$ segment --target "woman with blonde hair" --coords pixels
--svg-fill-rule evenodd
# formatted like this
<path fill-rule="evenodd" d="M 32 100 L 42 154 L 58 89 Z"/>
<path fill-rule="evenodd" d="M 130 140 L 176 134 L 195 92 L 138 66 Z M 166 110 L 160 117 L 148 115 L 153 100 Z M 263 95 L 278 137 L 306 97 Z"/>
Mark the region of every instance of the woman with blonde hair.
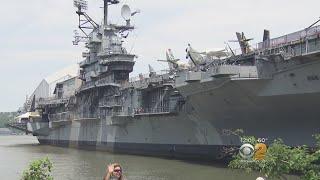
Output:
<path fill-rule="evenodd" d="M 125 180 L 122 173 L 122 169 L 120 165 L 121 164 L 115 163 L 114 164 L 110 164 L 107 169 L 106 172 L 107 173 L 104 178 L 104 180 Z"/>

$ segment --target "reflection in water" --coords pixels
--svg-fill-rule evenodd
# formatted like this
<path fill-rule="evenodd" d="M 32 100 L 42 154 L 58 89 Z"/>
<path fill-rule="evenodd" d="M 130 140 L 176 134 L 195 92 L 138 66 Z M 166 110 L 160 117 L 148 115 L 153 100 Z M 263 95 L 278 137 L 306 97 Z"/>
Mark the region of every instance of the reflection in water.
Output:
<path fill-rule="evenodd" d="M 212 164 L 192 162 L 177 160 L 173 160 L 150 157 L 111 154 L 106 152 L 90 151 L 75 149 L 39 145 L 37 139 L 31 136 L 0 136 L 0 172 L 2 176 L 9 180 L 18 179 L 21 177 L 22 172 L 27 166 L 30 161 L 47 156 L 51 159 L 54 165 L 53 175 L 55 179 L 62 180 L 74 179 L 81 180 L 93 180 L 97 179 L 101 180 L 105 173 L 108 163 L 117 162 L 121 164 L 124 170 L 124 174 L 128 180 L 169 180 L 173 179 L 182 180 L 195 179 L 238 180 L 255 180 L 258 175 L 257 174 L 249 176 L 238 171 L 233 171 L 218 165 Z"/>

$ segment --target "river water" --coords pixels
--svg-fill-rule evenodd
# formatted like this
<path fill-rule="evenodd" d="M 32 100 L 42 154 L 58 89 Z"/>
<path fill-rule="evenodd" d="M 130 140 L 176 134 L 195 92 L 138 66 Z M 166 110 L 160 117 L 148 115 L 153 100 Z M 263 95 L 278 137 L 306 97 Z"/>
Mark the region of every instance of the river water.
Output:
<path fill-rule="evenodd" d="M 128 180 L 186 180 L 203 179 L 226 180 L 255 180 L 259 174 L 246 174 L 241 171 L 236 171 L 228 169 L 219 164 L 209 163 L 194 162 L 179 160 L 173 160 L 160 158 L 126 155 L 113 154 L 105 152 L 89 151 L 76 149 L 39 145 L 37 139 L 31 136 L 0 136 L 0 168 L 1 180 L 13 180 L 20 179 L 23 171 L 28 165 L 30 161 L 48 156 L 52 161 L 54 166 L 53 173 L 54 179 L 59 180 L 97 180 L 101 180 L 105 173 L 106 165 L 113 162 L 118 162 L 123 166 L 124 174 Z"/>

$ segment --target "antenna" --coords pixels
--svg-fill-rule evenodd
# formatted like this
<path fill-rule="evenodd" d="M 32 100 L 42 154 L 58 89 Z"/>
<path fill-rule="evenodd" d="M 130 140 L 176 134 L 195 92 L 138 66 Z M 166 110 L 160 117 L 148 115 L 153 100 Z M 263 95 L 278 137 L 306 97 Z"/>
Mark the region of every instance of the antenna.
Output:
<path fill-rule="evenodd" d="M 74 0 L 74 7 L 77 7 L 80 12 L 83 10 L 87 10 L 88 8 L 88 2 L 85 0 Z"/>
<path fill-rule="evenodd" d="M 89 34 L 93 31 L 94 31 L 99 28 L 99 25 L 85 12 L 83 11 L 88 9 L 88 2 L 85 0 L 74 0 L 74 7 L 78 8 L 77 9 L 76 13 L 77 13 L 79 17 L 78 20 L 78 27 L 82 32 L 85 36 L 79 36 L 79 33 L 75 31 L 74 34 L 75 34 L 74 36 L 75 40 L 73 42 L 74 45 L 78 45 L 78 42 L 82 42 L 89 38 Z"/>
<path fill-rule="evenodd" d="M 309 29 L 315 25 L 320 22 L 320 16 L 319 19 L 308 27 L 305 29 Z"/>
<path fill-rule="evenodd" d="M 121 16 L 125 19 L 123 20 L 129 21 L 131 17 L 131 10 L 129 6 L 125 4 L 125 5 L 122 6 L 121 11 Z"/>
<path fill-rule="evenodd" d="M 119 0 L 103 0 L 104 2 L 104 8 L 103 6 L 104 10 L 104 26 L 107 26 L 108 24 L 108 9 L 109 5 L 118 4 L 119 2 Z"/>
<path fill-rule="evenodd" d="M 126 22 L 128 27 L 129 25 L 130 27 L 130 22 L 131 16 L 133 16 L 141 12 L 139 11 L 141 10 L 137 10 L 133 12 L 132 12 L 130 8 L 127 4 L 124 4 L 121 9 L 121 15 Z"/>

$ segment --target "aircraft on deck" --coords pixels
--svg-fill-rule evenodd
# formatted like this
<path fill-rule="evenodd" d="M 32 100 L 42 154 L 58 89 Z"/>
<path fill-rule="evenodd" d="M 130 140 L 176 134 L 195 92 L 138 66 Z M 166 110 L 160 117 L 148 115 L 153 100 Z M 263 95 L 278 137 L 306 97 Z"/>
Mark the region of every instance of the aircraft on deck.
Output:
<path fill-rule="evenodd" d="M 169 66 L 170 71 L 173 71 L 186 70 L 190 68 L 190 65 L 187 63 L 181 62 L 180 59 L 176 59 L 173 54 L 171 49 L 168 49 L 166 52 L 166 60 L 159 60 L 157 61 L 163 62 L 167 62 Z"/>

